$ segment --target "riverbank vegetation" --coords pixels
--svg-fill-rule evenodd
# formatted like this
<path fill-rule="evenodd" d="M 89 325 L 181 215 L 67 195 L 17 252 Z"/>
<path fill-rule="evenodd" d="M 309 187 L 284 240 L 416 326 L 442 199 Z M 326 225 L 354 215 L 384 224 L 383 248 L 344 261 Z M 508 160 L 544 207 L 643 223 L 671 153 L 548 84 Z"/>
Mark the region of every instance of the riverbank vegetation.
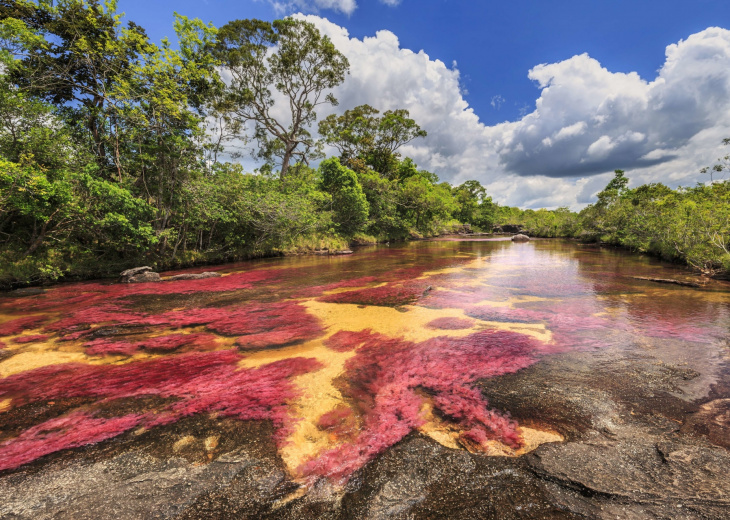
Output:
<path fill-rule="evenodd" d="M 516 208 L 500 208 L 499 222 L 520 226 L 535 236 L 576 238 L 586 242 L 595 242 L 625 247 L 633 251 L 651 254 L 668 260 L 686 264 L 695 270 L 707 275 L 726 277 L 730 274 L 730 181 L 724 181 L 673 190 L 660 183 L 645 184 L 632 189 L 627 187 L 629 180 L 622 170 L 616 170 L 614 177 L 598 195 L 598 201 L 576 214 L 563 208 L 554 211 L 538 210 L 520 210 Z M 722 165 L 712 167 L 717 171 L 722 171 Z"/>
<path fill-rule="evenodd" d="M 151 42 L 143 27 L 117 13 L 115 3 L 95 0 L 0 1 L 0 288 L 70 278 L 106 276 L 140 263 L 161 268 L 269 255 L 343 249 L 353 244 L 426 237 L 467 229 L 490 232 L 498 224 L 518 225 L 541 237 L 571 237 L 613 243 L 681 260 L 710 273 L 728 269 L 727 182 L 678 191 L 657 184 L 629 190 L 621 177 L 600 194 L 598 202 L 577 214 L 566 209 L 527 211 L 496 205 L 477 180 L 453 187 L 400 153 L 403 145 L 427 135 L 405 109 L 382 110 L 366 105 L 345 108 L 342 115 L 317 116 L 338 103 L 330 90 L 345 80 L 350 63 L 313 25 L 295 18 L 275 21 L 235 20 L 220 28 L 175 14 L 176 41 Z M 249 153 L 258 159 L 259 169 L 246 172 L 238 160 Z"/>

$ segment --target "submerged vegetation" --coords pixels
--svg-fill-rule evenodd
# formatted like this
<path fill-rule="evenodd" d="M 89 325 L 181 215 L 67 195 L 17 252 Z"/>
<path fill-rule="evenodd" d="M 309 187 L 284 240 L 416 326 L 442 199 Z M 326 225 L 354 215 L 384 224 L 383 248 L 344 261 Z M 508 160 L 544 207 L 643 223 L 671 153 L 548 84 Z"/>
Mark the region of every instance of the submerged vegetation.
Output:
<path fill-rule="evenodd" d="M 516 224 L 541 237 L 574 237 L 617 244 L 679 260 L 710 274 L 729 270 L 728 182 L 675 191 L 659 184 L 628 189 L 622 176 L 600 193 L 598 202 L 577 214 L 566 209 L 527 211 L 496 205 L 477 180 L 453 187 L 400 154 L 401 146 L 427 135 L 403 108 L 387 112 L 364 104 L 318 120 L 318 109 L 338 104 L 329 90 L 345 80 L 350 63 L 312 24 L 299 20 L 235 20 L 219 28 L 175 14 L 176 42 L 152 43 L 142 27 L 117 13 L 115 3 L 96 0 L 62 0 L 58 2 L 0 1 L 0 287 L 72 277 L 103 276 L 142 262 L 159 268 L 274 254 L 343 249 L 349 244 L 426 237 L 462 229 L 491 232 L 495 225 Z M 236 160 L 249 151 L 262 162 L 258 171 L 246 172 Z M 340 156 L 325 158 L 325 145 Z"/>

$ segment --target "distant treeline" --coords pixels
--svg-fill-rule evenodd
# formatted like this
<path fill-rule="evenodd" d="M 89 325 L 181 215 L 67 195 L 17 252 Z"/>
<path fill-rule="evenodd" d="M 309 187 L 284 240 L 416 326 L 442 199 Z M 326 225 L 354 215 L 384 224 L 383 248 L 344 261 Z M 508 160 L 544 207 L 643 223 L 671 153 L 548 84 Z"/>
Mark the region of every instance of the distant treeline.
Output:
<path fill-rule="evenodd" d="M 577 213 L 563 209 L 553 210 L 521 210 L 517 208 L 499 208 L 497 223 L 519 225 L 533 235 L 541 237 L 574 237 L 586 242 L 596 242 L 627 247 L 634 251 L 652 254 L 665 259 L 685 263 L 703 274 L 726 277 L 730 274 L 730 181 L 724 181 L 673 190 L 660 183 L 646 184 L 633 189 L 628 189 L 628 180 L 623 171 L 616 169 L 615 176 L 598 195 L 598 201 Z M 714 171 L 723 171 L 724 165 L 720 163 L 712 167 Z"/>
<path fill-rule="evenodd" d="M 727 268 L 727 184 L 673 191 L 659 185 L 627 190 L 625 185 L 605 189 L 598 203 L 577 215 L 565 209 L 528 212 L 496 205 L 476 180 L 452 187 L 399 153 L 402 146 L 427 135 L 404 109 L 381 111 L 367 105 L 347 108 L 340 116 L 316 117 L 323 107 L 338 104 L 329 91 L 346 79 L 350 63 L 312 24 L 299 20 L 235 20 L 219 28 L 175 14 L 176 45 L 151 42 L 142 26 L 121 19 L 113 1 L 85 0 L 0 0 L 0 288 L 67 278 L 110 275 L 133 265 L 149 264 L 159 268 L 322 249 L 341 249 L 351 244 L 431 236 L 470 227 L 489 232 L 498 223 L 518 223 L 540 236 L 571 236 L 606 241 L 682 259 L 706 271 Z M 262 166 L 254 172 L 245 172 L 237 161 L 243 153 L 252 153 Z M 325 158 L 325 145 L 339 156 Z"/>

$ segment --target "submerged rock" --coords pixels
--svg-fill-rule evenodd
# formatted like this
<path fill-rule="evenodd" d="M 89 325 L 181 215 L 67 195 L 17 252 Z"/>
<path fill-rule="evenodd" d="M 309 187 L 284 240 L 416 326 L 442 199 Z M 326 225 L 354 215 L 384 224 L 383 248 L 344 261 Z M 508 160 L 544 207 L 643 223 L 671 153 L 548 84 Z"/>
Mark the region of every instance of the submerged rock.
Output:
<path fill-rule="evenodd" d="M 635 276 L 630 277 L 637 280 L 649 281 L 657 283 L 670 284 L 698 288 L 702 287 L 702 284 L 696 282 L 673 279 L 651 277 Z"/>
<path fill-rule="evenodd" d="M 14 290 L 7 295 L 13 297 L 28 296 L 32 296 L 39 295 L 45 293 L 44 289 L 40 287 L 25 287 Z"/>
<path fill-rule="evenodd" d="M 514 242 L 526 242 L 530 240 L 530 237 L 526 235 L 522 234 L 518 234 L 513 236 L 512 236 L 511 240 Z"/>

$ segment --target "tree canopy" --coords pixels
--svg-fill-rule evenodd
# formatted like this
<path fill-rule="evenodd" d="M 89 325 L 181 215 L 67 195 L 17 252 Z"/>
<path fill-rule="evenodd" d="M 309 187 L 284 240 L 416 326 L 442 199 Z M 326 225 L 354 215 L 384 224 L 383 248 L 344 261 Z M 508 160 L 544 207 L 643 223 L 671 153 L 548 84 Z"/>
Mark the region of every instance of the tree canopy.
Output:
<path fill-rule="evenodd" d="M 259 145 L 258 156 L 268 160 L 279 157 L 281 161 L 280 171 L 281 179 L 286 178 L 291 160 L 298 160 L 307 164 L 312 156 L 318 156 L 317 144 L 307 128 L 316 120 L 316 108 L 322 105 L 337 105 L 337 101 L 329 90 L 342 82 L 349 70 L 349 61 L 312 23 L 294 19 L 277 20 L 271 23 L 253 19 L 232 21 L 220 28 L 215 52 L 232 77 L 226 90 L 225 101 L 226 113 L 230 119 L 253 124 L 254 135 Z"/>

